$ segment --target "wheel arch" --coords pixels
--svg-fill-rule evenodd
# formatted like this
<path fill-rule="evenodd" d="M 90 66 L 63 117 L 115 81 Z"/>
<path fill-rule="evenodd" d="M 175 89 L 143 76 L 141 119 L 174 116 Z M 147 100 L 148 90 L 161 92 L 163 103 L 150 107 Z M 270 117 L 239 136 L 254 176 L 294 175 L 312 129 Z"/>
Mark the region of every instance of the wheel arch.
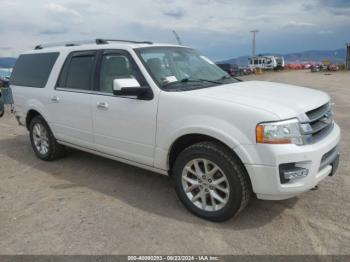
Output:
<path fill-rule="evenodd" d="M 240 156 L 239 153 L 234 150 L 234 148 L 228 145 L 220 139 L 214 137 L 206 134 L 196 133 L 192 133 L 188 134 L 185 134 L 177 138 L 172 144 L 169 151 L 168 156 L 168 173 L 171 177 L 173 167 L 176 159 L 179 154 L 186 148 L 192 145 L 200 142 L 209 141 L 214 141 L 225 147 L 231 153 L 234 158 L 242 168 L 243 172 L 245 172 L 248 179 L 249 185 L 252 189 L 252 181 L 250 177 L 249 173 L 244 164 L 242 160 L 244 156 Z"/>
<path fill-rule="evenodd" d="M 171 145 L 168 153 L 167 162 L 169 173 L 171 176 L 171 171 L 173 167 L 175 161 L 178 155 L 186 148 L 192 145 L 200 142 L 209 141 L 214 141 L 220 144 L 230 151 L 235 158 L 236 158 L 247 173 L 249 177 L 249 175 L 239 154 L 235 151 L 233 146 L 232 145 L 228 145 L 223 139 L 217 138 L 207 134 L 199 133 L 191 133 L 187 134 L 184 134 L 176 139 Z"/>
<path fill-rule="evenodd" d="M 25 122 L 26 128 L 29 130 L 31 120 L 35 117 L 38 116 L 40 116 L 47 122 L 44 116 L 39 110 L 35 109 L 32 109 L 28 110 L 26 115 Z"/>

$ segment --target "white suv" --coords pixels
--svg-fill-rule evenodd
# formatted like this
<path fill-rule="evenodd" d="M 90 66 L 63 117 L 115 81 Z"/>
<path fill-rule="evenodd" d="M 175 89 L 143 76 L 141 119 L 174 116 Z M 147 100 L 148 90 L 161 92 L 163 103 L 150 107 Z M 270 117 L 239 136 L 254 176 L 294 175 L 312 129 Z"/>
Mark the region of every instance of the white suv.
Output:
<path fill-rule="evenodd" d="M 333 119 L 329 95 L 322 92 L 306 88 L 276 83 L 256 81 L 241 82 L 229 76 L 208 59 L 191 48 L 179 46 L 120 40 L 108 40 L 98 39 L 92 43 L 71 43 L 62 45 L 40 46 L 19 56 L 11 77 L 15 106 L 15 112 L 18 122 L 28 128 L 33 151 L 42 160 L 52 160 L 63 155 L 65 147 L 72 147 L 164 174 L 169 174 L 174 180 L 177 194 L 185 206 L 196 215 L 214 221 L 223 221 L 240 212 L 247 204 L 253 192 L 260 199 L 277 200 L 291 198 L 316 186 L 321 180 L 335 172 L 339 159 L 338 145 L 340 138 L 340 129 Z"/>

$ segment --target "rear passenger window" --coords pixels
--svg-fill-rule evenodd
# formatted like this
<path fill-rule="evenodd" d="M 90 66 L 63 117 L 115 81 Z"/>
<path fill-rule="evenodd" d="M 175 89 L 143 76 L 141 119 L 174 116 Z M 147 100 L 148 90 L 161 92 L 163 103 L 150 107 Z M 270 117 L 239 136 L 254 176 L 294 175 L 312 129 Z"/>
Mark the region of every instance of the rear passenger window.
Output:
<path fill-rule="evenodd" d="M 63 68 L 60 76 L 58 82 L 58 87 L 81 90 L 91 90 L 91 79 L 93 74 L 93 70 L 95 62 L 95 53 L 91 53 L 85 54 L 74 54 L 68 57 L 66 62 Z"/>
<path fill-rule="evenodd" d="M 43 88 L 46 84 L 52 69 L 58 57 L 59 53 L 55 52 L 56 53 L 50 53 L 28 54 L 20 55 L 16 62 L 13 72 L 12 72 L 10 81 L 11 85 L 23 86 L 32 87 Z"/>

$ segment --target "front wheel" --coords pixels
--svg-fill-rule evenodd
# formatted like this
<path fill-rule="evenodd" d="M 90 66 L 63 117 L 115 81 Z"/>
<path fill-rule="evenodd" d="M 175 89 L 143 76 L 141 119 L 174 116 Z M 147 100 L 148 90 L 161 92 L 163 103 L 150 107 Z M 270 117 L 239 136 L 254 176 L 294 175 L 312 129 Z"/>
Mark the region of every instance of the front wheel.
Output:
<path fill-rule="evenodd" d="M 193 145 L 182 151 L 176 160 L 173 170 L 176 191 L 179 198 L 182 202 L 191 212 L 200 217 L 213 221 L 224 221 L 239 213 L 247 204 L 251 195 L 251 189 L 248 176 L 242 165 L 229 149 L 222 145 L 216 142 L 202 142 Z"/>

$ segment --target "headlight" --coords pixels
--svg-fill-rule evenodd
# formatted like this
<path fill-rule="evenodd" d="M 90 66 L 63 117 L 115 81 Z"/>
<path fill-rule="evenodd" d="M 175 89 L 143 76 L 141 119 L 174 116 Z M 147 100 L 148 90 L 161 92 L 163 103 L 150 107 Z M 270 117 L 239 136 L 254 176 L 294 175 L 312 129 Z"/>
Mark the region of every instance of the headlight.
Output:
<path fill-rule="evenodd" d="M 295 119 L 290 120 L 282 121 L 277 122 L 263 123 L 258 124 L 256 128 L 256 143 L 279 144 L 292 144 L 303 145 L 303 137 L 301 133 L 299 120 Z"/>

